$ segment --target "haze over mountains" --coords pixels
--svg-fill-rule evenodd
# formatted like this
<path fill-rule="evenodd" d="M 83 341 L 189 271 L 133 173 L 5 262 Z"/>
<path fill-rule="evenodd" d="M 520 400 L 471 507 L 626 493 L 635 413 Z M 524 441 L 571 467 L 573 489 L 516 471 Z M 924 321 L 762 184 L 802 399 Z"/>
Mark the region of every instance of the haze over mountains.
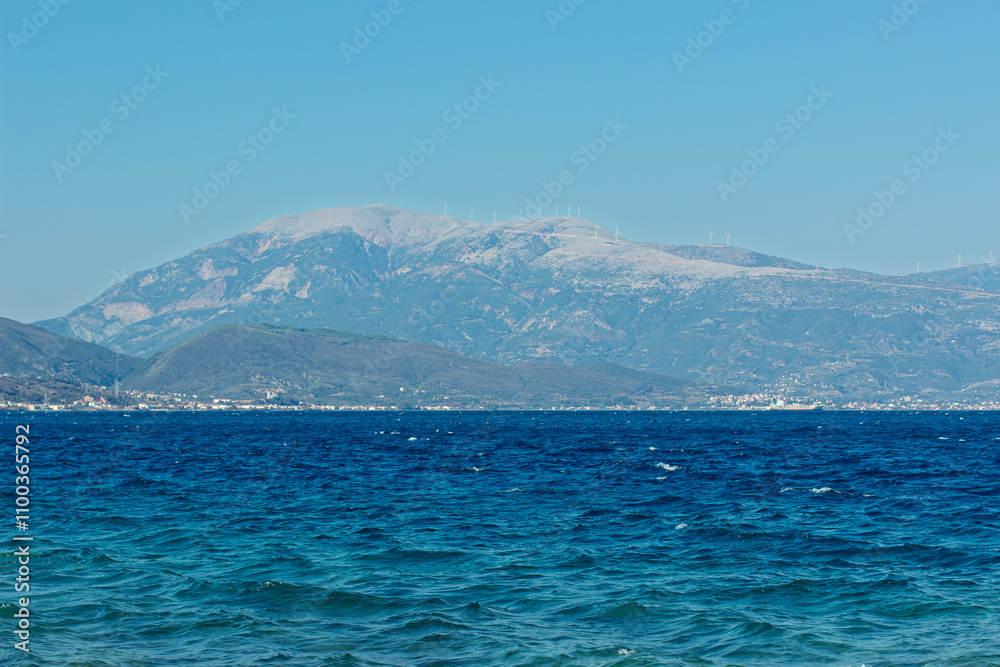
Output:
<path fill-rule="evenodd" d="M 37 323 L 48 330 L 147 358 L 212 326 L 230 323 L 264 323 L 389 336 L 443 347 L 482 361 L 510 364 L 537 360 L 579 364 L 607 362 L 689 381 L 835 397 L 887 392 L 995 393 L 1000 369 L 1000 282 L 995 264 L 903 277 L 884 276 L 849 270 L 827 270 L 734 247 L 666 245 L 628 241 L 591 222 L 570 218 L 549 218 L 486 224 L 378 205 L 313 211 L 269 220 L 245 233 L 147 271 L 140 271 L 65 317 Z"/>

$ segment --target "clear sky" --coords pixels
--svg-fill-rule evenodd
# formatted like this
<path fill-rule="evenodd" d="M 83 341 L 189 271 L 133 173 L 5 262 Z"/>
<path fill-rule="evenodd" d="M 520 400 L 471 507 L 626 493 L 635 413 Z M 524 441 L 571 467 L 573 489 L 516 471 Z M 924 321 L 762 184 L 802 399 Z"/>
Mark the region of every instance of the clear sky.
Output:
<path fill-rule="evenodd" d="M 944 268 L 1000 253 L 1000 209 L 997 160 L 1000 155 L 1000 3 L 990 0 L 704 0 L 699 2 L 624 0 L 380 0 L 348 1 L 226 0 L 1 0 L 0 13 L 0 315 L 27 322 L 65 314 L 127 274 L 160 264 L 278 216 L 310 209 L 383 203 L 418 210 L 443 212 L 483 222 L 510 218 L 549 189 L 562 189 L 543 213 L 575 211 L 634 240 L 706 244 L 710 227 L 721 241 L 810 263 L 894 273 Z M 874 214 L 858 227 L 859 206 Z"/>

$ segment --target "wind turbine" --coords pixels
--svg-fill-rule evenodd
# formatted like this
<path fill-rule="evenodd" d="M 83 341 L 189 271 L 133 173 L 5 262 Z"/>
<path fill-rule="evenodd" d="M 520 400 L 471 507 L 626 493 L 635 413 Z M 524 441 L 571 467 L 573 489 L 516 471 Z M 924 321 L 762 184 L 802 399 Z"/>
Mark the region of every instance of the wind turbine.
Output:
<path fill-rule="evenodd" d="M 595 222 L 595 238 L 598 238 L 598 226 Z"/>
<path fill-rule="evenodd" d="M 709 245 L 713 244 L 712 243 L 713 235 L 714 233 L 712 229 L 710 227 L 709 234 L 710 232 L 710 236 Z"/>
<path fill-rule="evenodd" d="M 727 243 L 726 241 L 727 248 L 730 244 L 730 240 L 731 236 L 729 232 L 727 230 Z"/>
<path fill-rule="evenodd" d="M 471 220 L 469 221 L 474 222 L 474 209 L 472 209 L 470 214 Z"/>
<path fill-rule="evenodd" d="M 958 258 L 958 266 L 961 267 L 962 265 L 961 257 L 961 253 L 959 253 Z"/>
<path fill-rule="evenodd" d="M 447 216 L 447 203 L 445 203 L 444 206 L 444 215 Z"/>
<path fill-rule="evenodd" d="M 577 218 L 580 219 L 580 207 L 578 204 L 578 211 Z"/>
<path fill-rule="evenodd" d="M 616 224 L 615 233 L 615 240 L 617 243 L 619 236 L 619 232 L 618 227 Z"/>
<path fill-rule="evenodd" d="M 494 210 L 493 219 L 494 225 L 496 222 L 496 210 Z"/>

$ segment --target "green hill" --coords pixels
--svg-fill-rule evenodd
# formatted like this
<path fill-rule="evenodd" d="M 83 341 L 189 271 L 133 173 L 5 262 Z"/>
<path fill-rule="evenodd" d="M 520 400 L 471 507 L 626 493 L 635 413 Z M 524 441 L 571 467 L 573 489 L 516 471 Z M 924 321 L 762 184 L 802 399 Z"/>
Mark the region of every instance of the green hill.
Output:
<path fill-rule="evenodd" d="M 222 325 L 203 332 L 154 357 L 149 366 L 126 380 L 123 386 L 135 390 L 205 395 L 233 399 L 274 398 L 320 404 L 389 404 L 401 407 L 440 404 L 476 406 L 547 407 L 558 405 L 604 405 L 681 401 L 686 393 L 697 392 L 689 383 L 608 365 L 584 368 L 540 361 L 508 366 L 472 359 L 440 347 L 381 336 L 352 334 L 319 329 L 302 329 L 269 325 Z"/>
<path fill-rule="evenodd" d="M 54 334 L 40 328 L 0 317 L 0 373 L 16 377 L 55 380 L 70 384 L 109 385 L 148 365 L 146 361 L 118 353 L 98 345 Z"/>

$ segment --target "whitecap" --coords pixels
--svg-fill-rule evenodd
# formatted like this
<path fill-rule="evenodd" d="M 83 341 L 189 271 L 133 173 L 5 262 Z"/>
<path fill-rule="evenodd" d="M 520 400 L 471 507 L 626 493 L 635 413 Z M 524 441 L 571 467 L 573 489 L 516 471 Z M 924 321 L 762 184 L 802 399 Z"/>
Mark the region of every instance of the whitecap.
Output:
<path fill-rule="evenodd" d="M 795 489 L 792 487 L 785 487 L 781 489 L 780 489 L 779 493 L 783 493 L 785 492 L 792 491 Z"/>
<path fill-rule="evenodd" d="M 408 441 L 416 441 L 419 439 L 416 437 L 412 437 L 408 438 Z"/>
<path fill-rule="evenodd" d="M 507 494 L 517 492 L 521 492 L 524 490 L 518 487 L 514 487 L 514 488 L 505 491 L 499 492 L 502 494 Z"/>
<path fill-rule="evenodd" d="M 649 449 L 651 451 L 655 451 L 658 449 L 655 447 L 650 446 Z"/>
<path fill-rule="evenodd" d="M 474 472 L 480 472 L 485 470 L 485 468 L 481 468 L 473 466 L 469 469 L 473 471 Z"/>
<path fill-rule="evenodd" d="M 620 656 L 626 656 L 634 654 L 635 652 L 634 650 L 630 650 L 625 648 L 620 648 L 622 649 L 618 649 L 617 654 Z"/>
<path fill-rule="evenodd" d="M 833 489 L 829 487 L 825 487 L 815 488 L 815 487 L 811 489 L 811 492 L 819 494 L 828 492 L 833 491 Z"/>
<path fill-rule="evenodd" d="M 675 466 L 671 465 L 661 462 L 658 463 L 654 466 L 667 471 L 675 471 L 680 469 L 680 466 Z"/>
<path fill-rule="evenodd" d="M 675 525 L 675 530 L 681 530 L 689 526 L 688 525 L 687 523 L 681 523 L 676 526 Z"/>

